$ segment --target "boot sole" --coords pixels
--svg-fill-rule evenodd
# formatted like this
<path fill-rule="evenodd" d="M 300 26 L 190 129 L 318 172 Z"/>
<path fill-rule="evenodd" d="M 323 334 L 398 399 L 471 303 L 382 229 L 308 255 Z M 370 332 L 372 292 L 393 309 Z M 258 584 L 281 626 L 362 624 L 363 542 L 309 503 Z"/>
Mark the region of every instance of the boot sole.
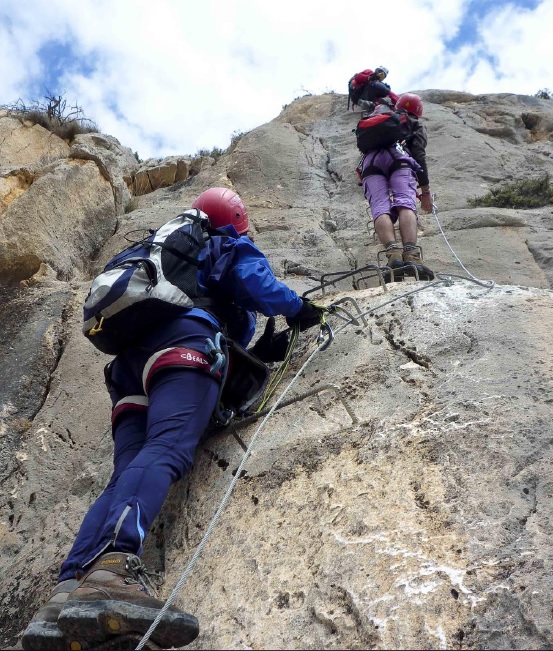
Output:
<path fill-rule="evenodd" d="M 91 651 L 134 651 L 141 640 L 142 636 L 138 634 L 126 635 L 109 636 L 104 640 L 99 642 L 88 648 Z M 161 647 L 149 640 L 148 640 L 142 648 L 148 651 L 163 651 Z M 69 651 L 78 651 L 74 648 L 72 649 L 69 642 L 65 648 Z"/>
<path fill-rule="evenodd" d="M 26 629 L 21 640 L 22 648 L 26 651 L 58 651 L 65 648 L 64 637 L 62 632 L 59 628 L 56 623 L 50 622 L 31 622 Z"/>
<path fill-rule="evenodd" d="M 91 648 L 90 642 L 97 643 L 113 636 L 121 636 L 129 634 L 145 634 L 160 611 L 156 609 L 140 606 L 128 602 L 113 600 L 83 601 L 70 600 L 63 607 L 57 623 L 72 651 Z M 199 634 L 198 620 L 190 614 L 173 612 L 169 610 L 164 615 L 151 636 L 152 641 L 163 648 L 185 646 L 194 640 Z"/>
<path fill-rule="evenodd" d="M 429 269 L 420 264 L 416 265 L 423 268 L 418 270 L 418 274 L 419 280 L 424 281 L 430 281 L 434 279 L 434 273 Z M 414 263 L 405 263 L 403 268 L 405 275 L 416 278 L 415 265 Z"/>

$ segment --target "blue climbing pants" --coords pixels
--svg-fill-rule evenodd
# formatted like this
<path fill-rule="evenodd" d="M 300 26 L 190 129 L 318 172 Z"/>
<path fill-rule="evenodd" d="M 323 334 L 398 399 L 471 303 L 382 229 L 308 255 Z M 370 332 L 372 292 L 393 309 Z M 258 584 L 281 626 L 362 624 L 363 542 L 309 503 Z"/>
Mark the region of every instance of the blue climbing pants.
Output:
<path fill-rule="evenodd" d="M 192 467 L 195 450 L 215 408 L 219 390 L 219 379 L 211 373 L 203 355 L 207 338 L 214 340 L 216 330 L 212 324 L 203 319 L 179 317 L 160 333 L 151 335 L 140 348 L 134 348 L 115 358 L 106 379 L 113 405 L 114 468 L 112 476 L 104 490 L 85 516 L 72 548 L 60 571 L 59 582 L 82 573 L 100 554 L 117 551 L 140 555 L 147 531 L 163 505 L 171 485 L 185 475 Z"/>

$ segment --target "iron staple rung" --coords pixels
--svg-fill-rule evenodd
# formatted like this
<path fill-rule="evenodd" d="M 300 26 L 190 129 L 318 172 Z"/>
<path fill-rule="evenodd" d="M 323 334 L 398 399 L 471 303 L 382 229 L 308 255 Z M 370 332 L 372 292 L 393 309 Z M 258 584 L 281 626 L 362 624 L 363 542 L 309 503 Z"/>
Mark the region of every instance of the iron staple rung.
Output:
<path fill-rule="evenodd" d="M 349 302 L 353 304 L 353 305 L 357 311 L 356 317 L 359 316 L 366 327 L 368 325 L 367 321 L 364 316 L 362 311 L 354 297 L 346 296 L 334 302 L 333 305 L 338 305 Z M 358 325 L 357 319 L 352 316 L 346 309 L 340 308 L 350 319 L 354 325 Z M 337 311 L 335 316 L 340 316 Z"/>
<path fill-rule="evenodd" d="M 332 390 L 335 394 L 352 420 L 352 425 L 356 425 L 359 421 L 349 404 L 341 393 L 341 386 L 328 383 L 299 394 L 281 403 L 276 407 L 275 411 L 305 399 L 326 390 Z M 266 408 L 258 413 L 245 417 L 238 422 L 234 421 L 234 427 L 239 428 L 248 425 L 253 422 L 266 415 L 270 412 L 272 408 Z"/>
<path fill-rule="evenodd" d="M 323 274 L 320 279 L 320 284 L 316 287 L 306 291 L 302 296 L 305 297 L 309 294 L 321 290 L 324 296 L 325 292 L 325 288 L 329 286 L 335 286 L 337 282 L 366 271 L 371 270 L 376 271 L 377 275 L 382 279 L 382 268 L 378 265 L 368 265 L 354 270 L 333 272 L 327 274 Z M 325 279 L 333 276 L 339 276 L 332 281 L 326 281 Z"/>

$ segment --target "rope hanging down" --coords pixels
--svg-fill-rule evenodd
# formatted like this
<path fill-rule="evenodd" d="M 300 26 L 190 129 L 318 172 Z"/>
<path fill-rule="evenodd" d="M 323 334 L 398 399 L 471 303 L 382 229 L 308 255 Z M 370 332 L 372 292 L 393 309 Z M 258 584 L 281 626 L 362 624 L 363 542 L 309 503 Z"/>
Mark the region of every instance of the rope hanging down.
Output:
<path fill-rule="evenodd" d="M 432 213 L 436 220 L 439 229 L 444 240 L 450 251 L 461 268 L 465 271 L 469 278 L 471 280 L 477 284 L 491 289 L 495 286 L 495 282 L 491 280 L 480 280 L 473 276 L 466 268 L 451 246 L 444 232 L 438 217 L 438 213 L 437 206 L 435 202 L 435 194 L 432 194 Z M 463 278 L 463 276 L 457 276 L 454 274 L 448 274 L 454 277 Z M 441 278 L 444 274 L 436 274 Z"/>

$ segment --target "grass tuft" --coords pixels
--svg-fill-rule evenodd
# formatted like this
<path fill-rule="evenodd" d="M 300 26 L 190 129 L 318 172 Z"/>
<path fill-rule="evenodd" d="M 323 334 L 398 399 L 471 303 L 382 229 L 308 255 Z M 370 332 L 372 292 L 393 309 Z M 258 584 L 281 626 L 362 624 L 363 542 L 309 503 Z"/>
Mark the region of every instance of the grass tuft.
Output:
<path fill-rule="evenodd" d="M 549 174 L 546 173 L 535 179 L 522 179 L 505 184 L 498 188 L 491 190 L 488 194 L 468 200 L 468 204 L 473 207 L 530 208 L 541 207 L 553 203 L 553 189 L 550 183 Z"/>

